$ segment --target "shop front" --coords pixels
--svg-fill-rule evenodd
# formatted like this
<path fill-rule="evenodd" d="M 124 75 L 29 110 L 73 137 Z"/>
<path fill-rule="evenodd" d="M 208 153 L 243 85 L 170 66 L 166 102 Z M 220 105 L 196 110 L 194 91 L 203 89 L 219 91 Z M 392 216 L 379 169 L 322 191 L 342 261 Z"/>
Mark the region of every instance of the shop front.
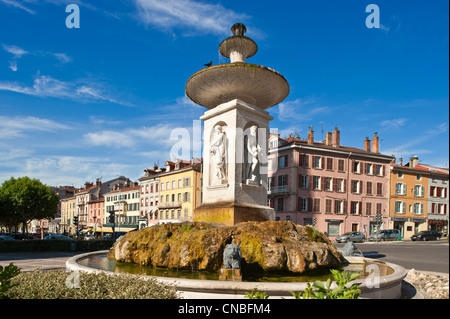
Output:
<path fill-rule="evenodd" d="M 442 219 L 437 219 L 430 217 L 428 220 L 428 230 L 431 230 L 436 231 L 440 233 L 445 237 L 448 235 L 448 219 L 440 218 Z"/>

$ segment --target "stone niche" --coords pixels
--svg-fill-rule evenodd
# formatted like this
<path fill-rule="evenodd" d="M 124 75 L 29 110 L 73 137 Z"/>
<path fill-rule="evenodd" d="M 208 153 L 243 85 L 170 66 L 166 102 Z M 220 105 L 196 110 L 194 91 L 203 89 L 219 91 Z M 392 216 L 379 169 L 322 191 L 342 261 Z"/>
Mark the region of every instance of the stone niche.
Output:
<path fill-rule="evenodd" d="M 273 209 L 267 206 L 267 167 L 268 161 L 267 156 L 269 121 L 273 119 L 267 112 L 251 104 L 235 99 L 207 111 L 201 118 L 204 122 L 204 147 L 203 204 L 194 211 L 194 221 L 216 222 L 231 225 L 245 221 L 256 221 L 273 220 L 275 213 Z"/>

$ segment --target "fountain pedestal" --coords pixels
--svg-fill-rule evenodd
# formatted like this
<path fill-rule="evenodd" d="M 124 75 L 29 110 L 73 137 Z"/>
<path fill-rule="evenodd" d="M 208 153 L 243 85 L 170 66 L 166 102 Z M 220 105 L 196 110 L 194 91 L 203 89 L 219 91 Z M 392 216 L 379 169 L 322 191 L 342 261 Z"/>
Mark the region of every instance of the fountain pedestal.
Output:
<path fill-rule="evenodd" d="M 268 138 L 269 128 L 269 121 L 273 119 L 265 109 L 273 106 L 285 99 L 289 92 L 289 85 L 284 77 L 272 69 L 259 65 L 246 63 L 245 59 L 254 55 L 257 51 L 256 43 L 244 35 L 246 28 L 241 24 L 235 24 L 231 29 L 233 35 L 222 42 L 219 47 L 219 52 L 232 62 L 208 67 L 197 72 L 186 83 L 186 94 L 192 101 L 209 109 L 200 119 L 204 121 L 203 172 L 203 198 L 201 206 L 195 209 L 193 216 L 194 221 L 234 225 L 240 222 L 275 220 L 275 211 L 267 205 Z"/>

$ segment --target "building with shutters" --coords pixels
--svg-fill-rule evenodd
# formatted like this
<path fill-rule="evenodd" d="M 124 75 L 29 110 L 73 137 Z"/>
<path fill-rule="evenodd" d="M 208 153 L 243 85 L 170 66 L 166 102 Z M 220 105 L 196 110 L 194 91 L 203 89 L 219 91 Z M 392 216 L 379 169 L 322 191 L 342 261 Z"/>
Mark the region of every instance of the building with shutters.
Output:
<path fill-rule="evenodd" d="M 367 237 L 378 229 L 374 218 L 377 213 L 382 213 L 382 223 L 381 228 L 387 228 L 389 205 L 389 164 L 395 157 L 379 154 L 379 139 L 376 132 L 371 142 L 367 136 L 363 143 L 363 149 L 348 147 L 340 145 L 340 132 L 337 128 L 332 132 L 326 132 L 326 139 L 322 142 L 314 142 L 314 132 L 311 127 L 306 140 L 291 136 L 284 140 L 277 134 L 271 134 L 269 141 L 269 158 L 268 197 L 269 205 L 276 210 L 276 219 L 283 220 L 290 220 L 296 224 L 303 225 L 315 225 L 319 231 L 326 233 L 331 239 L 346 232 L 355 231 L 363 232 Z"/>

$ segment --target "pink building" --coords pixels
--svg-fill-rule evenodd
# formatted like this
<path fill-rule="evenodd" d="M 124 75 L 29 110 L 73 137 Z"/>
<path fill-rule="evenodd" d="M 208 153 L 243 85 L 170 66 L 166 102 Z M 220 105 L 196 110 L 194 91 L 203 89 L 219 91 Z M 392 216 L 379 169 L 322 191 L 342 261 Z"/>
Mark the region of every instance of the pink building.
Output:
<path fill-rule="evenodd" d="M 395 157 L 379 154 L 378 137 L 376 132 L 373 138 L 371 150 L 371 141 L 366 137 L 363 143 L 363 149 L 348 147 L 340 145 L 340 132 L 337 128 L 332 132 L 327 132 L 325 141 L 318 143 L 314 141 L 314 132 L 310 126 L 307 140 L 291 137 L 282 140 L 278 135 L 271 135 L 269 142 L 269 166 L 268 195 L 269 205 L 275 209 L 277 219 L 290 220 L 299 225 L 315 225 L 319 231 L 326 233 L 332 239 L 341 234 L 352 231 L 361 231 L 367 236 L 376 231 L 377 225 L 374 218 L 377 213 L 382 215 L 383 224 L 387 225 L 389 208 L 389 164 Z"/>
<path fill-rule="evenodd" d="M 141 183 L 141 188 L 140 193 L 141 199 L 140 206 L 139 229 L 140 229 L 154 225 L 158 223 L 160 217 L 158 208 L 159 198 L 160 185 L 159 180 L 159 174 L 161 170 L 155 163 L 153 169 L 144 169 L 144 176 L 138 179 Z"/>

